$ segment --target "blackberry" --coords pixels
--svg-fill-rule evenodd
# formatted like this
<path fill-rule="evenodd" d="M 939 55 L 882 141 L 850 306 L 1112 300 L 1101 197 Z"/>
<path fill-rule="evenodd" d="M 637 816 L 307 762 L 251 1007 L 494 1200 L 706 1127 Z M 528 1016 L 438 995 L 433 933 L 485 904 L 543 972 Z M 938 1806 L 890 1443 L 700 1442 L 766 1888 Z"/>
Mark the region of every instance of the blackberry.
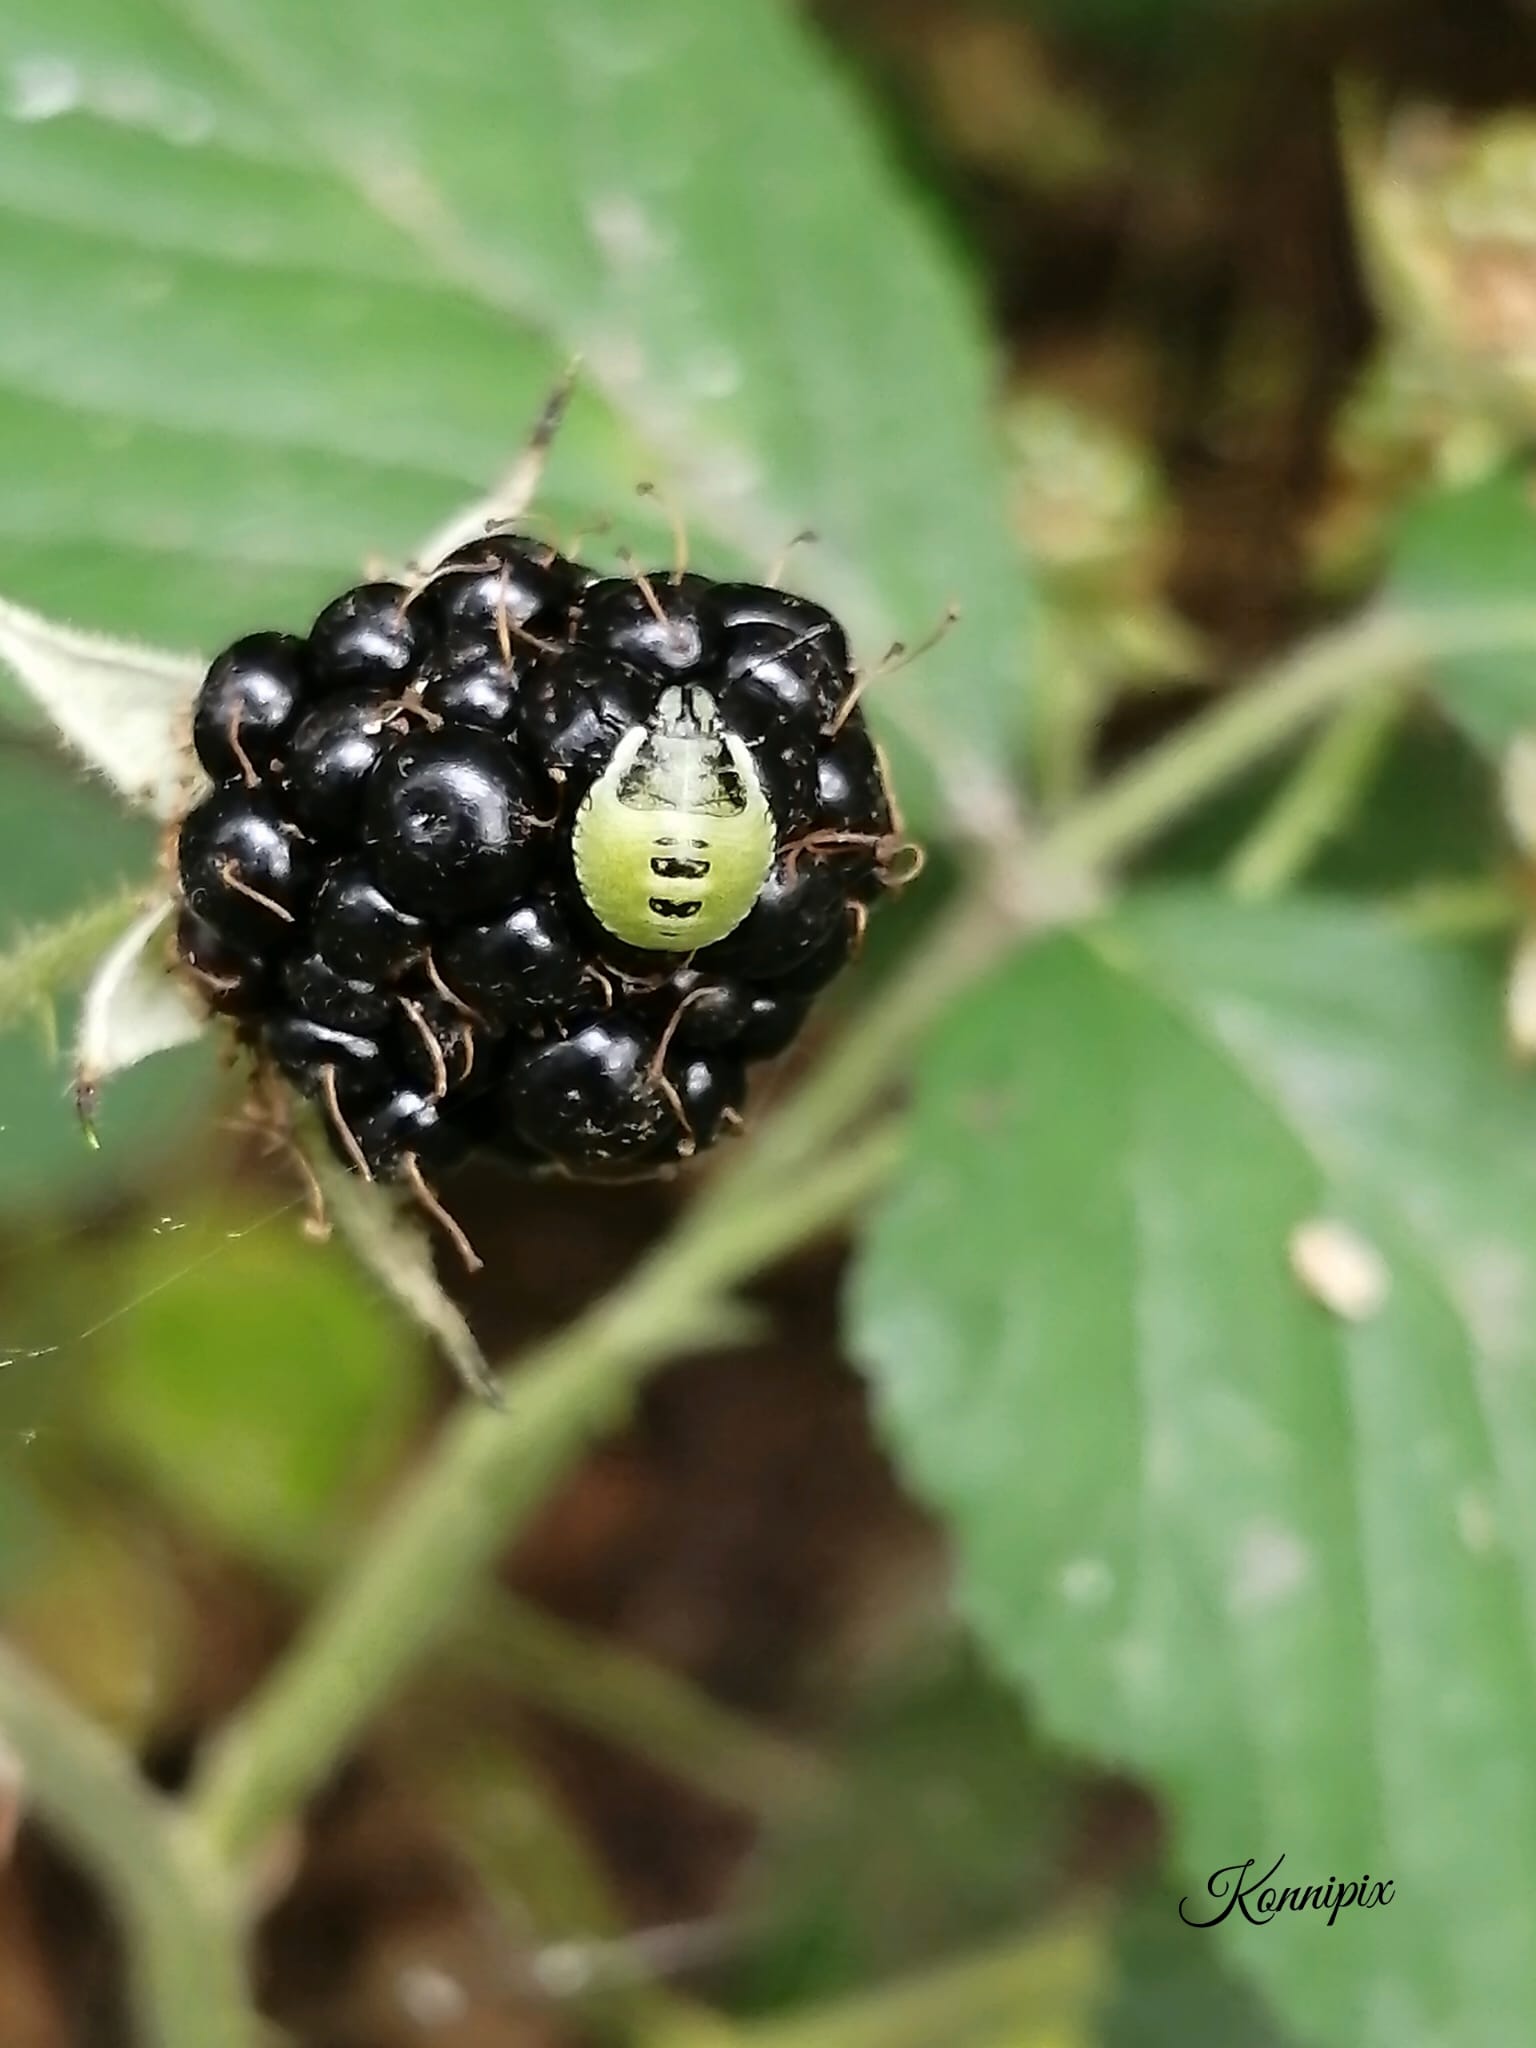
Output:
<path fill-rule="evenodd" d="M 758 987 L 748 1001 L 746 1017 L 735 1041 L 744 1057 L 751 1061 L 775 1057 L 787 1050 L 802 1029 L 812 1005 L 812 995 L 801 991 Z"/>
<path fill-rule="evenodd" d="M 470 1150 L 470 1134 L 432 1096 L 404 1086 L 349 1123 L 349 1132 L 373 1175 L 383 1178 L 396 1170 L 408 1155 L 435 1169 L 447 1169 L 460 1163 Z M 345 1141 L 333 1136 L 337 1149 L 346 1157 Z"/>
<path fill-rule="evenodd" d="M 236 1017 L 256 1010 L 267 998 L 270 975 L 262 961 L 227 941 L 209 921 L 184 905 L 178 917 L 176 940 L 177 952 L 192 974 L 199 990 L 211 1008 Z"/>
<path fill-rule="evenodd" d="M 557 1018 L 594 999 L 593 976 L 556 901 L 546 898 L 523 903 L 490 923 L 460 927 L 445 944 L 440 965 L 444 983 L 478 1015 L 498 1023 L 532 1023 L 543 1017 Z"/>
<path fill-rule="evenodd" d="M 215 787 L 180 824 L 178 952 L 209 1006 L 226 1013 L 251 1055 L 320 1107 L 338 1156 L 373 1175 L 422 1182 L 478 1148 L 523 1169 L 610 1176 L 658 1170 L 708 1146 L 742 1118 L 748 1067 L 791 1046 L 820 990 L 848 959 L 889 870 L 896 832 L 881 762 L 857 707 L 846 639 L 830 612 L 792 593 L 687 574 L 598 578 L 539 539 L 494 530 L 457 548 L 414 585 L 376 580 L 341 593 L 303 637 L 262 631 L 233 642 L 209 667 L 194 713 L 194 746 Z"/>
<path fill-rule="evenodd" d="M 851 674 L 850 652 L 845 632 L 832 614 L 809 599 L 774 588 L 742 583 L 718 583 L 712 588 L 702 606 L 707 622 L 729 642 L 745 629 L 773 626 L 811 649 L 841 677 Z"/>
<path fill-rule="evenodd" d="M 283 966 L 281 980 L 286 997 L 303 1016 L 343 1030 L 375 1033 L 387 1027 L 391 1021 L 390 1003 L 376 985 L 365 979 L 351 979 L 339 973 L 321 957 L 314 953 L 292 958 Z"/>
<path fill-rule="evenodd" d="M 862 720 L 856 716 L 835 736 L 825 741 L 815 755 L 815 799 L 820 830 L 881 838 L 892 831 L 892 814 L 878 755 Z"/>
<path fill-rule="evenodd" d="M 483 649 L 465 649 L 460 660 L 431 673 L 422 687 L 419 699 L 428 719 L 503 735 L 511 732 L 517 716 L 520 680 L 516 667 L 507 663 L 498 652 L 489 659 Z"/>
<path fill-rule="evenodd" d="M 178 858 L 181 887 L 186 906 L 227 942 L 257 951 L 281 942 L 285 928 L 294 928 L 307 901 L 311 868 L 303 843 L 266 795 L 236 787 L 216 791 L 190 812 L 179 833 Z"/>
<path fill-rule="evenodd" d="M 656 1068 L 652 1040 L 620 1013 L 583 1024 L 570 1036 L 529 1050 L 514 1060 L 506 1079 L 502 1106 L 515 1135 L 539 1154 L 563 1164 L 592 1169 L 635 1164 L 655 1156 L 678 1137 L 678 1115 Z"/>
<path fill-rule="evenodd" d="M 689 1140 L 696 1151 L 709 1148 L 727 1125 L 740 1127 L 746 1091 L 745 1065 L 741 1058 L 725 1052 L 708 1053 L 694 1052 L 667 1064 L 667 1077 L 674 1091 Z"/>
<path fill-rule="evenodd" d="M 537 828 L 534 785 L 513 751 L 485 735 L 444 729 L 403 743 L 385 756 L 370 779 L 367 806 L 368 836 L 382 884 L 406 909 L 423 916 L 477 915 L 515 898 L 532 873 L 531 840 Z"/>
<path fill-rule="evenodd" d="M 839 670 L 815 641 L 782 624 L 756 623 L 742 627 L 730 636 L 723 664 L 722 713 L 748 737 L 794 727 L 813 745 L 817 729 L 832 720 L 851 685 L 845 671 Z"/>
<path fill-rule="evenodd" d="M 281 780 L 286 803 L 297 821 L 315 836 L 341 842 L 358 835 L 373 771 L 398 742 L 404 729 L 389 716 L 394 699 L 371 687 L 349 687 L 317 706 L 300 722 L 289 748 Z"/>
<path fill-rule="evenodd" d="M 750 1016 L 751 994 L 745 985 L 724 976 L 707 974 L 691 967 L 680 970 L 656 991 L 652 1006 L 670 1027 L 674 1041 L 683 1048 L 714 1049 L 738 1042 Z"/>
<path fill-rule="evenodd" d="M 389 980 L 424 954 L 430 935 L 425 921 L 399 908 L 374 881 L 366 866 L 360 862 L 334 867 L 321 886 L 315 899 L 312 932 L 316 950 L 340 974 L 358 980 Z"/>
<path fill-rule="evenodd" d="M 316 1098 L 328 1092 L 328 1076 L 342 1105 L 359 1102 L 389 1086 L 389 1064 L 379 1041 L 362 1033 L 351 1032 L 294 1012 L 279 1013 L 264 1021 L 262 1036 L 263 1048 L 284 1076 L 304 1095 Z"/>
<path fill-rule="evenodd" d="M 200 690 L 194 715 L 193 744 L 200 762 L 215 782 L 269 778 L 278 768 L 280 751 L 296 719 L 305 694 L 304 646 L 294 635 L 260 632 L 236 642 L 213 662 Z"/>
<path fill-rule="evenodd" d="M 646 721 L 656 703 L 656 687 L 639 669 L 611 654 L 583 647 L 550 660 L 536 668 L 520 698 L 520 731 L 526 748 L 557 781 L 573 776 L 585 784 L 607 763 L 625 733 Z"/>
<path fill-rule="evenodd" d="M 583 574 L 544 543 L 513 534 L 490 533 L 453 551 L 411 605 L 413 616 L 426 622 L 446 647 L 469 647 L 478 653 L 495 646 L 505 658 L 529 648 L 538 637 L 564 639 L 570 612 L 583 587 Z"/>
<path fill-rule="evenodd" d="M 347 680 L 385 683 L 408 678 L 418 661 L 424 639 L 416 619 L 407 607 L 405 587 L 394 583 L 371 583 L 348 590 L 327 606 L 315 621 L 310 632 L 310 657 L 316 673 L 330 682 Z"/>
<path fill-rule="evenodd" d="M 802 966 L 830 938 L 847 914 L 847 893 L 832 863 L 781 852 L 765 880 L 750 913 L 735 932 L 701 956 L 701 964 L 718 965 L 752 980 L 777 979 Z"/>
<path fill-rule="evenodd" d="M 676 677 L 698 673 L 718 650 L 718 640 L 702 606 L 710 587 L 706 579 L 695 575 L 672 576 L 658 571 L 642 580 L 633 576 L 594 583 L 582 598 L 576 631 L 581 641 L 657 676 Z"/>

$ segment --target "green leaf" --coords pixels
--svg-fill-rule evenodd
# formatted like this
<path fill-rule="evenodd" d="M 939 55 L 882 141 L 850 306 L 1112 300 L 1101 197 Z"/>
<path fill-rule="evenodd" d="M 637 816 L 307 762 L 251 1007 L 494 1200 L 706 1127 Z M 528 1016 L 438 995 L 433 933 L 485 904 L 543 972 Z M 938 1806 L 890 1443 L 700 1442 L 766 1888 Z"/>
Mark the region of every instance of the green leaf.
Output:
<path fill-rule="evenodd" d="M 1193 1938 L 1176 1911 L 1181 1889 L 1157 1885 L 1134 1896 L 1116 1927 L 1116 1994 L 1104 2016 L 1100 2048 L 1246 2048 L 1296 2048 L 1251 1990 L 1228 1966 L 1228 1959 L 1219 1943 Z"/>
<path fill-rule="evenodd" d="M 1015 1934 L 1045 1917 L 1058 1897 L 1079 1787 L 1060 1758 L 1043 1754 L 1010 1692 L 966 1654 L 917 1671 L 861 1700 L 830 1761 L 836 1795 L 804 1808 L 767 1814 L 743 1902 L 765 1930 L 732 1975 L 732 2010 L 764 2014 L 856 1995 L 864 1987 L 939 1964 L 971 1945 Z"/>
<path fill-rule="evenodd" d="M 316 8 L 307 0 L 16 0 L 0 23 L 0 71 L 13 117 L 0 123 L 0 264 L 25 315 L 0 333 L 0 431 L 11 454 L 0 532 L 0 586 L 39 608 L 179 645 L 306 614 L 375 550 L 396 557 L 501 464 L 561 362 L 580 351 L 588 394 L 552 466 L 554 519 L 624 511 L 642 478 L 670 489 L 708 559 L 762 571 L 808 525 L 823 541 L 797 558 L 794 577 L 845 612 L 865 659 L 923 633 L 957 600 L 965 621 L 923 664 L 880 689 L 878 713 L 908 733 L 907 781 L 940 775 L 964 804 L 994 776 L 1020 725 L 1023 577 L 1006 526 L 1000 452 L 988 419 L 989 369 L 972 294 L 845 83 L 781 0 L 568 0 L 558 8 L 469 0 L 445 12 L 399 0 Z"/>
<path fill-rule="evenodd" d="M 211 1059 L 205 1049 L 152 1061 L 114 1086 L 102 1111 L 100 1152 L 86 1146 L 71 1100 L 69 1060 L 58 1048 L 69 1045 L 73 1021 L 41 1000 L 29 1016 L 19 990 L 0 967 L 4 1030 L 0 1032 L 0 1210 L 28 1214 L 49 1198 L 108 1200 L 121 1195 L 186 1131 L 190 1117 L 206 1102 Z M 34 961 L 42 957 L 35 937 L 41 928 L 121 894 L 125 879 L 146 880 L 152 872 L 154 833 L 147 825 L 125 818 L 104 792 L 71 776 L 48 755 L 15 745 L 0 749 L 0 870 L 6 877 L 0 960 L 31 938 Z"/>
<path fill-rule="evenodd" d="M 1536 586 L 1536 507 L 1530 475 L 1518 468 L 1491 473 L 1474 484 L 1434 490 L 1418 501 L 1399 527 L 1388 593 L 1416 609 L 1438 612 L 1527 605 Z M 1500 752 L 1515 734 L 1536 725 L 1536 661 L 1528 650 L 1441 658 L 1434 676 L 1446 712 L 1483 748 Z"/>
<path fill-rule="evenodd" d="M 887 1432 L 915 1486 L 955 1532 L 962 1601 L 982 1636 L 1063 1738 L 1139 1771 L 1171 1802 L 1182 1883 L 1199 1915 L 1210 1874 L 1252 1856 L 1298 1885 L 1387 1877 L 1396 1896 L 1375 1911 L 1222 1924 L 1225 1939 L 1301 2034 L 1348 2048 L 1470 2048 L 1519 2037 L 1536 1994 L 1527 1905 L 1536 1887 L 1536 1099 L 1505 1061 L 1494 975 L 1475 957 L 1417 946 L 1360 911 L 1301 900 L 1257 911 L 1193 893 L 1152 899 L 1100 933 L 1060 937 L 1011 962 L 955 1012 L 925 1058 L 909 1172 L 877 1223 L 854 1288 L 855 1339 L 875 1378 Z M 1306 1291 L 1291 1267 L 1295 1232 L 1325 1219 L 1383 1260 L 1390 1288 L 1377 1312 L 1346 1322 Z"/>
<path fill-rule="evenodd" d="M 294 1203 L 264 1220 L 216 1212 L 188 1226 L 174 1216 L 144 1242 L 122 1280 L 123 1299 L 133 1304 L 99 1340 L 105 1355 L 91 1416 L 100 1433 L 147 1475 L 166 1499 L 240 1552 L 281 1570 L 310 1571 L 323 1562 L 396 1455 L 419 1403 L 422 1384 L 413 1339 L 382 1297 L 367 1287 L 346 1260 L 305 1240 Z"/>

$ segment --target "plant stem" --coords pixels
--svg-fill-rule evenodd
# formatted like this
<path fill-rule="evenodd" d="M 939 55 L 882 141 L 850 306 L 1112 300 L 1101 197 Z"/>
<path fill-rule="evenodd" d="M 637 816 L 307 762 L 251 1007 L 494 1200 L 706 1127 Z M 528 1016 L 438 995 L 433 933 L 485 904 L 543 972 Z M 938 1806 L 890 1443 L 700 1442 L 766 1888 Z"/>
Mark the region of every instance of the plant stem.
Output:
<path fill-rule="evenodd" d="M 714 1800 L 745 1810 L 779 1816 L 829 1792 L 829 1776 L 815 1757 L 765 1728 L 723 1707 L 675 1673 L 599 1635 L 548 1616 L 530 1603 L 498 1590 L 472 1607 L 454 1657 L 531 1703 L 601 1737 Z"/>
<path fill-rule="evenodd" d="M 226 1877 L 176 1812 L 143 1783 L 124 1754 L 12 1648 L 0 1644 L 0 1735 L 21 1763 L 24 1802 L 35 1809 L 96 1878 L 122 1916 L 129 1945 L 140 2031 L 147 2048 L 252 2048 L 258 2025 L 246 2002 L 243 1963 Z"/>
<path fill-rule="evenodd" d="M 1508 934 L 1531 919 L 1533 904 L 1511 879 L 1490 876 L 1458 881 L 1425 882 L 1388 900 L 1384 907 L 1388 916 L 1403 930 L 1425 939 L 1459 940 Z"/>
<path fill-rule="evenodd" d="M 731 1287 L 790 1248 L 844 1217 L 886 1179 L 896 1157 L 896 1132 L 883 1127 L 786 1190 L 774 1206 L 716 1197 L 693 1204 L 676 1232 L 639 1265 L 622 1286 L 529 1356 L 508 1379 L 505 1409 L 466 1404 L 449 1423 L 430 1463 L 311 1619 L 304 1635 L 216 1749 L 192 1801 L 195 1820 L 219 1857 L 236 1864 L 260 1846 L 269 1829 L 314 1789 L 406 1669 L 444 1633 L 468 1591 L 596 1435 L 616 1422 L 640 1377 L 659 1361 L 741 1331 L 725 1297 Z"/>
<path fill-rule="evenodd" d="M 1038 845 L 1036 858 L 1052 866 L 1096 870 L 1121 862 L 1221 788 L 1301 732 L 1330 707 L 1367 689 L 1414 683 L 1437 661 L 1482 652 L 1536 647 L 1536 605 L 1496 611 L 1467 611 L 1419 616 L 1396 610 L 1376 610 L 1318 637 L 1272 664 L 1214 709 L 1132 765 L 1079 805 Z"/>
<path fill-rule="evenodd" d="M 1382 758 L 1403 710 L 1403 695 L 1397 690 L 1379 688 L 1346 700 L 1331 718 L 1275 800 L 1231 860 L 1226 878 L 1235 894 L 1249 901 L 1278 895 L 1293 883 L 1351 816 Z"/>

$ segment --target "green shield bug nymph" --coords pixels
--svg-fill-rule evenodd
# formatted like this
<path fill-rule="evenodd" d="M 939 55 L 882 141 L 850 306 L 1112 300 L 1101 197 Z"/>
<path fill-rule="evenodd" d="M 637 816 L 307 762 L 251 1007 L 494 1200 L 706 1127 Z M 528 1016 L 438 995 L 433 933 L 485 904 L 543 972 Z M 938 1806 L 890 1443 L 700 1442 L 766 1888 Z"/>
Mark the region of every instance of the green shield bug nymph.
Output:
<path fill-rule="evenodd" d="M 725 727 L 709 690 L 680 684 L 663 690 L 647 722 L 630 727 L 579 807 L 571 840 L 575 872 L 584 899 L 601 924 L 622 942 L 649 951 L 690 952 L 725 937 L 748 915 L 761 891 L 773 858 L 777 828 L 757 768 L 745 743 Z"/>

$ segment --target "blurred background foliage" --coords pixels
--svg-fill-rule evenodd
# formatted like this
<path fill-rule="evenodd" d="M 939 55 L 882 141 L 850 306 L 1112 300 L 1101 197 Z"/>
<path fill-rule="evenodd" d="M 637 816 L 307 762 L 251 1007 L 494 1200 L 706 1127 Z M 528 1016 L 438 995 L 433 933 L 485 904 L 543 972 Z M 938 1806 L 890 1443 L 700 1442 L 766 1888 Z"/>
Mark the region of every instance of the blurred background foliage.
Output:
<path fill-rule="evenodd" d="M 843 1248 L 811 1250 L 753 1289 L 757 1340 L 669 1368 L 566 1483 L 265 1869 L 255 1982 L 275 2027 L 307 2048 L 730 2048 L 1515 2047 L 1536 1997 L 1536 1778 L 1529 1617 L 1536 1609 L 1536 1116 L 1501 1037 L 1508 944 L 1529 913 L 1531 838 L 1500 815 L 1500 765 L 1536 701 L 1528 650 L 1429 645 L 1418 695 L 1349 705 L 1313 753 L 1260 768 L 1167 834 L 1124 918 L 1049 942 L 964 997 L 921 1064 L 911 1156 L 846 1289 Z M 757 569 L 809 525 L 802 582 L 846 611 L 867 655 L 963 602 L 963 625 L 877 701 L 934 863 L 826 1024 L 916 953 L 975 842 L 1054 817 L 1294 648 L 1375 600 L 1436 618 L 1521 605 L 1536 586 L 1536 15 L 1512 0 L 775 0 L 312 8 L 300 0 L 9 0 L 0 27 L 1 591 L 44 611 L 189 647 L 307 614 L 369 557 L 392 559 L 491 472 L 567 354 L 590 366 L 541 511 L 603 558 L 667 545 L 642 479 L 667 487 L 706 565 Z M 25 948 L 148 872 L 154 836 L 66 765 L 16 694 L 0 698 L 0 1340 L 0 1615 L 6 1636 L 173 1792 L 428 1450 L 450 1393 L 440 1370 L 340 1254 L 307 1241 L 292 1181 L 239 1124 L 238 1089 L 208 1049 L 150 1064 L 109 1096 L 100 1156 L 82 1148 L 61 1089 L 71 976 L 40 996 Z M 702 1187 L 584 1191 L 471 1174 L 455 1202 L 490 1269 L 465 1302 L 496 1361 L 563 1324 L 626 1271 Z M 12 1830 L 0 1771 L 0 2039 L 7 2048 L 109 2048 L 131 2040 L 121 1943 L 103 1899 L 44 1828 Z M 1395 1875 L 1399 1901 L 1367 1923 L 1191 1934 L 1175 1906 L 1216 1864 L 1284 1852 L 1296 1877 Z M 1296 1223 L 1339 1217 L 1388 1259 L 1389 1312 L 1345 1325 L 1307 1298 L 1283 1256 Z"/>

